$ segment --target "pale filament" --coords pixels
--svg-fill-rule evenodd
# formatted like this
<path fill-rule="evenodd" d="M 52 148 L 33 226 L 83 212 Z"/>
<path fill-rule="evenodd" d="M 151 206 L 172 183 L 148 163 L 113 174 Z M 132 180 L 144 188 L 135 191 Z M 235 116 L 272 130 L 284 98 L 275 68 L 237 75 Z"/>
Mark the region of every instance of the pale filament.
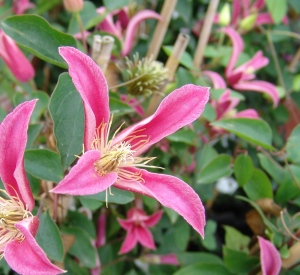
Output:
<path fill-rule="evenodd" d="M 111 172 L 115 172 L 119 175 L 117 181 L 122 180 L 143 182 L 141 173 L 133 173 L 124 169 L 126 167 L 138 167 L 157 168 L 146 164 L 156 158 L 150 157 L 136 157 L 135 153 L 147 144 L 150 139 L 147 135 L 140 134 L 138 133 L 146 129 L 141 129 L 134 131 L 122 141 L 116 144 L 114 142 L 115 137 L 120 130 L 124 123 L 115 131 L 111 139 L 108 141 L 109 133 L 111 128 L 113 115 L 108 123 L 102 122 L 96 130 L 95 138 L 92 144 L 92 149 L 101 151 L 101 158 L 95 162 L 94 165 L 95 170 L 99 176 L 103 176 Z"/>
<path fill-rule="evenodd" d="M 23 234 L 15 227 L 15 224 L 21 221 L 26 218 L 33 217 L 30 211 L 25 207 L 23 203 L 18 196 L 11 196 L 4 190 L 0 188 L 0 192 L 6 197 L 0 197 L 0 259 L 4 258 L 3 257 L 4 249 L 7 244 L 13 240 L 23 241 L 25 238 Z"/>

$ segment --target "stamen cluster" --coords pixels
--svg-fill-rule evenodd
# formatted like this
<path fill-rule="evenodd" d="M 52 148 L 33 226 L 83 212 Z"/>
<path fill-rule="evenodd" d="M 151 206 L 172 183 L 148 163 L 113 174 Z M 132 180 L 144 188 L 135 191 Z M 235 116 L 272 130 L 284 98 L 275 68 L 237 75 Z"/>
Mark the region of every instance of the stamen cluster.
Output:
<path fill-rule="evenodd" d="M 0 190 L 3 196 L 0 197 L 0 259 L 2 259 L 5 246 L 11 241 L 14 240 L 23 241 L 25 237 L 15 226 L 15 224 L 21 221 L 26 218 L 32 217 L 31 212 L 27 210 L 23 203 L 19 198 L 14 196 L 10 196 L 5 190 L 1 189 Z"/>
<path fill-rule="evenodd" d="M 124 81 L 128 82 L 126 86 L 127 86 L 128 93 L 134 96 L 146 95 L 150 95 L 153 93 L 158 92 L 160 88 L 163 84 L 168 78 L 168 69 L 164 67 L 162 63 L 154 60 L 150 56 L 150 58 L 146 57 L 139 60 L 139 55 L 135 53 L 133 61 L 126 57 L 125 66 L 125 70 L 122 70 Z"/>

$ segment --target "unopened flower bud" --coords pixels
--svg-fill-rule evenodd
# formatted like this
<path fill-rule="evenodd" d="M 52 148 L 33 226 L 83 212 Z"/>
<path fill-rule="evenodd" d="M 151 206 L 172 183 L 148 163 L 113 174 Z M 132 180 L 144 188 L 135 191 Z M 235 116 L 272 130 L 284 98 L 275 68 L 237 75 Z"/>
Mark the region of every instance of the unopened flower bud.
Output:
<path fill-rule="evenodd" d="M 66 10 L 72 13 L 77 12 L 83 9 L 84 4 L 83 0 L 63 0 L 63 3 Z"/>
<path fill-rule="evenodd" d="M 122 70 L 123 76 L 125 81 L 129 83 L 127 85 L 128 93 L 134 96 L 145 95 L 150 95 L 155 92 L 159 91 L 161 86 L 168 78 L 169 73 L 167 68 L 160 62 L 156 61 L 151 58 L 146 57 L 140 60 L 138 54 L 136 54 L 133 61 L 129 60 L 126 56 L 126 62 L 125 66 L 126 66 L 125 70 Z"/>
<path fill-rule="evenodd" d="M 240 26 L 241 30 L 245 31 L 249 31 L 254 27 L 256 20 L 257 17 L 257 13 L 252 13 L 254 14 L 251 14 L 246 17 L 242 20 L 241 19 Z"/>
<path fill-rule="evenodd" d="M 222 8 L 220 13 L 219 14 L 219 24 L 223 26 L 226 26 L 230 24 L 231 20 L 230 7 L 229 3 L 225 3 Z"/>

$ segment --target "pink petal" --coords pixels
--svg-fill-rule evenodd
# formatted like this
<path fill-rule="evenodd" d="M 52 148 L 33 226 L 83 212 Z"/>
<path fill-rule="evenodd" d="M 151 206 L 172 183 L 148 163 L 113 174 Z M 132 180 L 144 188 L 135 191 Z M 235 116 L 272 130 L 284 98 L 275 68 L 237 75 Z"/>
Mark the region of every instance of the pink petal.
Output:
<path fill-rule="evenodd" d="M 124 130 L 115 138 L 114 143 L 115 144 L 124 140 L 129 139 L 133 132 L 138 131 L 138 135 L 145 135 L 150 139 L 144 147 L 137 150 L 136 155 L 138 155 L 147 149 L 153 144 L 159 141 L 163 138 L 173 133 L 184 126 L 190 124 L 200 116 L 204 109 L 209 97 L 209 87 L 202 87 L 189 84 L 175 90 L 162 101 L 157 110 L 153 115 L 130 127 Z M 146 138 L 144 137 L 134 139 L 131 143 L 132 147 L 140 140 Z"/>
<path fill-rule="evenodd" d="M 279 95 L 275 85 L 265 81 L 255 80 L 253 81 L 245 82 L 241 82 L 234 85 L 233 88 L 237 90 L 262 92 L 269 95 L 273 101 L 273 107 L 276 108 L 279 102 Z"/>
<path fill-rule="evenodd" d="M 97 221 L 97 233 L 96 246 L 97 248 L 105 245 L 106 241 L 106 214 L 105 210 L 101 209 L 101 212 L 99 217 Z"/>
<path fill-rule="evenodd" d="M 241 71 L 247 74 L 246 70 L 248 70 L 250 69 L 254 71 L 258 70 L 264 67 L 269 63 L 269 59 L 267 57 L 263 56 L 263 52 L 262 51 L 258 51 L 251 59 L 240 66 L 233 71 Z"/>
<path fill-rule="evenodd" d="M 150 227 L 154 226 L 158 223 L 162 216 L 163 212 L 162 210 L 159 211 L 151 215 L 147 218 L 148 219 L 144 221 L 144 223 L 146 227 Z"/>
<path fill-rule="evenodd" d="M 15 240 L 6 245 L 4 252 L 4 256 L 7 262 L 11 268 L 20 274 L 27 275 L 52 275 L 64 273 L 64 271 L 51 263 L 44 252 L 38 244 L 32 234 L 32 232 L 37 231 L 38 226 L 39 222 L 37 218 L 33 217 L 24 220 L 14 225 L 24 234 L 25 238 L 22 242 Z"/>
<path fill-rule="evenodd" d="M 60 47 L 59 50 L 60 55 L 65 59 L 69 66 L 69 73 L 76 88 L 80 94 L 84 102 L 85 120 L 85 125 L 84 140 L 85 150 L 89 150 L 93 141 L 96 127 L 97 127 L 103 122 L 108 122 L 110 115 L 109 105 L 108 88 L 106 80 L 100 69 L 91 58 L 80 51 L 72 47 Z"/>
<path fill-rule="evenodd" d="M 241 1 L 239 0 L 233 0 L 232 5 L 232 20 L 231 18 L 232 25 L 235 25 L 237 22 L 239 18 L 241 11 Z"/>
<path fill-rule="evenodd" d="M 82 39 L 87 40 L 88 36 L 92 33 L 88 31 L 86 31 L 84 29 L 83 36 L 81 32 L 77 33 L 72 36 L 76 39 L 77 39 L 84 40 Z"/>
<path fill-rule="evenodd" d="M 129 23 L 130 19 L 129 11 L 128 7 L 124 6 L 126 7 L 124 7 L 117 13 L 118 19 L 122 28 L 125 29 L 126 29 Z"/>
<path fill-rule="evenodd" d="M 281 258 L 279 253 L 275 246 L 269 241 L 264 239 L 264 238 L 258 236 L 259 243 L 261 251 L 260 252 L 260 259 L 261 263 L 262 275 L 278 275 L 281 269 Z"/>
<path fill-rule="evenodd" d="M 142 169 L 131 168 L 130 171 L 141 172 L 144 182 L 140 183 L 141 189 L 136 188 L 134 182 L 118 182 L 114 187 L 151 196 L 157 200 L 163 205 L 172 209 L 182 216 L 202 237 L 204 237 L 205 215 L 205 210 L 199 197 L 193 189 L 187 184 L 178 178 L 168 175 L 152 173 Z"/>
<path fill-rule="evenodd" d="M 122 56 L 125 56 L 129 54 L 132 48 L 133 43 L 135 34 L 137 28 L 140 23 L 141 22 L 147 19 L 154 19 L 161 20 L 161 16 L 157 13 L 151 10 L 142 10 L 133 16 L 129 22 L 126 32 L 125 39 L 122 51 Z"/>
<path fill-rule="evenodd" d="M 128 231 L 129 230 L 134 226 L 134 221 L 130 219 L 131 220 L 124 220 L 119 218 L 117 219 L 122 228 Z"/>
<path fill-rule="evenodd" d="M 121 94 L 120 97 L 121 101 L 124 102 L 134 109 L 136 113 L 142 117 L 144 117 L 144 110 L 142 105 L 138 100 L 134 98 L 130 98 L 129 101 L 127 100 L 128 96 L 124 94 Z"/>
<path fill-rule="evenodd" d="M 202 74 L 203 75 L 209 78 L 213 85 L 213 88 L 216 89 L 225 89 L 226 87 L 226 83 L 222 76 L 215 72 L 211 71 L 203 71 Z"/>
<path fill-rule="evenodd" d="M 156 249 L 156 248 L 152 234 L 146 227 L 140 226 L 135 226 L 134 230 L 136 234 L 136 237 L 139 243 L 140 243 L 145 247 L 152 249 Z"/>
<path fill-rule="evenodd" d="M 254 7 L 258 10 L 262 9 L 265 5 L 265 0 L 257 0 L 253 3 L 253 7 Z"/>
<path fill-rule="evenodd" d="M 33 66 L 31 64 L 17 45 L 12 39 L 3 32 L 0 29 L 0 55 L 15 77 L 21 82 L 26 82 L 30 80 L 34 77 L 35 73 Z"/>
<path fill-rule="evenodd" d="M 119 254 L 123 254 L 128 252 L 133 249 L 136 245 L 137 243 L 137 239 L 136 235 L 132 230 L 128 230 L 125 239 L 120 249 Z"/>
<path fill-rule="evenodd" d="M 27 131 L 30 118 L 36 103 L 36 100 L 31 100 L 23 103 L 16 107 L 13 112 L 7 115 L 0 126 L 0 176 L 4 184 L 5 188 L 10 195 L 19 197 L 25 205 L 27 205 L 29 212 L 34 208 L 34 201 L 28 180 L 27 179 L 24 167 L 24 152 L 27 141 Z"/>
<path fill-rule="evenodd" d="M 91 150 L 84 153 L 80 158 L 76 165 L 71 169 L 69 173 L 55 188 L 50 191 L 61 194 L 78 195 L 88 195 L 95 194 L 101 192 L 105 190 L 112 185 L 117 179 L 117 173 L 109 173 L 104 176 L 100 177 L 96 172 L 94 168 L 94 163 L 100 159 L 100 152 L 95 150 Z"/>
<path fill-rule="evenodd" d="M 104 18 L 99 25 L 100 30 L 107 32 L 114 35 L 121 41 L 122 41 L 122 35 L 121 31 L 115 24 L 113 20 L 113 17 L 111 13 L 107 13 Z M 101 15 L 102 14 L 107 11 L 105 7 L 101 7 L 97 9 L 97 13 Z"/>
<path fill-rule="evenodd" d="M 35 5 L 28 0 L 18 0 L 13 2 L 13 11 L 16 15 L 23 14 L 27 10 L 35 7 Z"/>
<path fill-rule="evenodd" d="M 238 112 L 235 116 L 235 117 L 244 118 L 250 118 L 255 119 L 257 118 L 258 120 L 259 116 L 256 110 L 252 109 L 247 109 L 245 110 L 244 110 L 240 112 Z"/>
<path fill-rule="evenodd" d="M 255 25 L 260 26 L 258 25 L 269 24 L 274 24 L 274 22 L 272 18 L 270 13 L 266 12 L 264 13 L 259 13 L 257 16 L 256 20 Z"/>
<path fill-rule="evenodd" d="M 226 69 L 226 77 L 230 77 L 231 74 L 240 55 L 244 48 L 244 43 L 239 33 L 232 28 L 231 27 L 227 27 L 220 30 L 229 36 L 231 40 L 232 44 L 232 51 L 230 59 Z"/>

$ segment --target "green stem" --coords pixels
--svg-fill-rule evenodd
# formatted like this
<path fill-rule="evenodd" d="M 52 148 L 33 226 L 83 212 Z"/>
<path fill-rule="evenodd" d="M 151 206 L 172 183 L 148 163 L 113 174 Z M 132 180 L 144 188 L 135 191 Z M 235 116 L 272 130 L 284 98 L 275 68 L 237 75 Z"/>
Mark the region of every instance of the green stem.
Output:
<path fill-rule="evenodd" d="M 85 53 L 89 52 L 88 51 L 87 45 L 84 33 L 84 29 L 82 20 L 81 19 L 79 12 L 75 12 L 76 21 L 77 21 L 80 31 L 82 38 L 83 46 L 85 50 Z"/>
<path fill-rule="evenodd" d="M 281 85 L 284 90 L 286 94 L 287 92 L 286 87 L 284 81 L 280 66 L 277 55 L 273 42 L 271 38 L 270 31 L 267 31 L 265 32 L 267 39 L 271 52 L 274 61 L 275 67 L 275 69 L 277 73 L 279 79 L 280 87 Z"/>

